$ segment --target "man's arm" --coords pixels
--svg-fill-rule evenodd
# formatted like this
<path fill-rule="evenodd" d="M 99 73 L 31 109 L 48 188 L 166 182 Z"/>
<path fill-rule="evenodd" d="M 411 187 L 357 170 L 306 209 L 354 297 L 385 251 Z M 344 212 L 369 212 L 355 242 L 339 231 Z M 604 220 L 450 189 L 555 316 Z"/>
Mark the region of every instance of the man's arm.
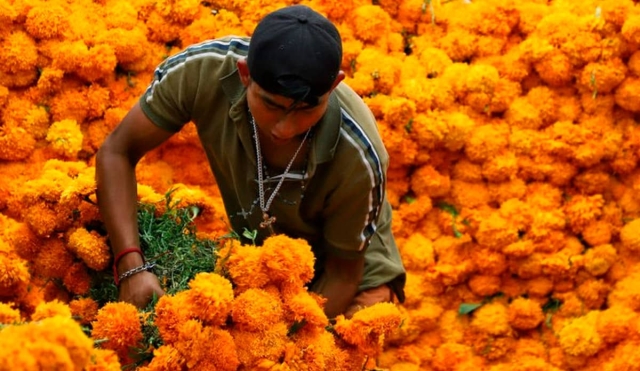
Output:
<path fill-rule="evenodd" d="M 338 315 L 344 313 L 353 300 L 358 291 L 358 288 L 362 280 L 364 269 L 364 255 L 355 259 L 346 259 L 338 257 L 332 254 L 328 254 L 325 265 L 324 277 L 319 283 L 315 290 L 325 298 L 327 299 L 324 310 L 328 318 L 334 318 Z"/>
<path fill-rule="evenodd" d="M 137 219 L 137 185 L 135 170 L 138 161 L 148 152 L 168 139 L 173 133 L 162 129 L 152 123 L 143 112 L 137 102 L 115 130 L 105 139 L 96 156 L 97 199 L 101 215 L 108 233 L 114 257 L 126 248 L 140 247 Z M 131 303 L 141 308 L 147 305 L 153 294 L 163 295 L 157 279 L 152 273 L 143 272 L 125 279 L 120 286 L 120 299 Z M 117 270 L 119 274 L 143 264 L 143 257 L 136 253 L 130 253 L 120 259 Z"/>

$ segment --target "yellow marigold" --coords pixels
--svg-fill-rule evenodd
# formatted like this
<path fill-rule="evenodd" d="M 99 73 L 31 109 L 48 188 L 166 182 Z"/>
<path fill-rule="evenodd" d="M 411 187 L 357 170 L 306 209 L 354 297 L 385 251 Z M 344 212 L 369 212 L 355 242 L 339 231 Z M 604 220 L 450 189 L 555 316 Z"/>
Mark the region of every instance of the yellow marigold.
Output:
<path fill-rule="evenodd" d="M 604 199 L 602 195 L 585 196 L 579 195 L 574 196 L 565 204 L 564 209 L 565 215 L 567 216 L 570 228 L 576 233 L 581 232 L 589 223 L 593 221 L 601 215 L 604 203 Z"/>
<path fill-rule="evenodd" d="M 180 325 L 179 332 L 179 338 L 173 346 L 181 355 L 188 369 L 216 370 L 229 371 L 237 370 L 239 364 L 238 355 L 234 341 L 229 331 L 215 327 L 207 326 L 196 320 L 190 320 Z M 176 369 L 174 368 L 158 368 L 161 369 Z M 165 358 L 164 361 L 171 360 Z"/>
<path fill-rule="evenodd" d="M 469 346 L 452 342 L 446 342 L 437 348 L 431 363 L 434 368 L 439 371 L 450 370 L 458 370 L 462 364 L 471 360 L 473 356 L 473 351 Z"/>
<path fill-rule="evenodd" d="M 73 263 L 74 257 L 66 248 L 64 242 L 58 239 L 53 238 L 44 241 L 40 252 L 34 261 L 34 267 L 38 273 L 44 276 L 54 278 L 63 278 L 66 274 L 68 269 Z"/>
<path fill-rule="evenodd" d="M 83 370 L 86 371 L 117 371 L 121 370 L 121 365 L 117 355 L 113 350 L 105 349 L 93 348 L 89 362 L 85 366 Z"/>
<path fill-rule="evenodd" d="M 532 300 L 520 297 L 515 299 L 509 304 L 508 311 L 508 319 L 509 323 L 514 329 L 521 330 L 528 330 L 536 328 L 543 321 L 544 317 L 540 304 Z"/>
<path fill-rule="evenodd" d="M 276 235 L 265 239 L 262 248 L 262 263 L 266 268 L 266 274 L 270 278 L 271 282 L 279 284 L 291 284 L 295 286 L 302 286 L 307 283 L 313 278 L 315 257 L 307 241 L 302 239 L 296 239 L 283 235 Z"/>
<path fill-rule="evenodd" d="M 295 286 L 291 286 L 288 288 L 283 290 L 282 294 L 283 298 L 283 305 L 285 309 L 285 318 L 292 323 L 293 322 L 300 322 L 304 321 L 313 326 L 317 326 L 321 327 L 326 325 L 329 321 L 322 307 L 313 295 L 304 289 Z"/>
<path fill-rule="evenodd" d="M 363 5 L 356 8 L 350 15 L 350 21 L 356 37 L 366 42 L 374 42 L 390 31 L 390 26 L 393 21 L 387 13 L 378 5 Z"/>
<path fill-rule="evenodd" d="M 532 298 L 543 298 L 549 295 L 554 288 L 554 282 L 550 279 L 546 277 L 542 276 L 542 277 L 539 276 L 534 278 L 527 280 L 526 285 L 527 294 Z"/>
<path fill-rule="evenodd" d="M 625 306 L 634 310 L 640 310 L 640 287 L 637 283 L 640 278 L 640 272 L 636 269 L 624 278 L 616 282 L 611 292 L 608 297 L 608 305 L 611 307 L 617 305 Z"/>
<path fill-rule="evenodd" d="M 258 289 L 248 289 L 236 297 L 233 302 L 231 313 L 231 317 L 235 326 L 239 329 L 243 330 L 259 332 L 266 331 L 276 323 L 283 320 L 283 311 L 282 304 L 279 297 L 271 293 Z"/>
<path fill-rule="evenodd" d="M 334 331 L 346 342 L 356 347 L 363 353 L 367 355 L 374 356 L 380 353 L 382 349 L 384 338 L 397 328 L 401 323 L 402 319 L 398 308 L 392 303 L 377 303 L 372 306 L 362 309 L 355 313 L 352 319 L 346 319 L 341 315 L 336 318 L 336 323 L 333 327 Z"/>
<path fill-rule="evenodd" d="M 473 246 L 469 259 L 472 261 L 464 262 L 461 264 L 467 267 L 467 269 L 477 269 L 478 274 L 493 276 L 499 276 L 507 270 L 508 266 L 506 260 L 505 255 L 497 251 L 479 246 Z"/>
<path fill-rule="evenodd" d="M 25 22 L 25 27 L 28 33 L 37 39 L 49 39 L 62 36 L 68 29 L 69 26 L 67 14 L 71 11 L 62 6 L 62 4 L 48 4 L 42 3 L 34 6 L 28 12 Z"/>
<path fill-rule="evenodd" d="M 164 344 L 173 344 L 179 338 L 179 329 L 180 325 L 190 319 L 192 315 L 192 309 L 187 301 L 188 291 L 183 291 L 173 295 L 163 295 L 158 301 L 155 307 L 155 317 L 154 322 L 163 340 Z"/>
<path fill-rule="evenodd" d="M 394 56 L 390 55 L 375 47 L 365 47 L 358 56 L 355 64 L 356 72 L 354 78 L 359 74 L 365 75 L 373 80 L 374 84 L 374 89 L 377 93 L 384 94 L 389 94 L 393 89 L 399 83 L 402 65 L 402 61 Z"/>
<path fill-rule="evenodd" d="M 0 324 L 12 324 L 21 322 L 22 318 L 20 311 L 18 309 L 14 308 L 12 303 L 8 303 L 0 302 Z"/>
<path fill-rule="evenodd" d="M 509 325 L 509 318 L 507 308 L 502 302 L 494 301 L 483 305 L 474 312 L 471 322 L 471 326 L 487 334 L 496 336 L 501 335 L 506 335 L 510 333 L 511 329 Z"/>
<path fill-rule="evenodd" d="M 517 258 L 522 258 L 526 257 L 530 255 L 535 251 L 535 247 L 534 243 L 530 240 L 524 239 L 526 240 L 520 240 L 505 246 L 502 250 L 505 255 L 511 256 Z"/>
<path fill-rule="evenodd" d="M 68 305 L 72 315 L 75 320 L 82 324 L 88 324 L 95 320 L 98 310 L 98 303 L 91 298 L 78 298 L 70 301 Z"/>
<path fill-rule="evenodd" d="M 56 316 L 60 316 L 68 318 L 72 318 L 72 312 L 68 305 L 57 300 L 54 300 L 49 302 L 44 302 L 40 304 L 36 307 L 35 312 L 31 316 L 31 321 L 38 321 L 43 319 L 52 317 Z"/>
<path fill-rule="evenodd" d="M 617 88 L 615 91 L 615 100 L 616 104 L 625 109 L 632 112 L 640 112 L 640 98 L 638 97 L 638 93 L 640 90 L 640 78 L 630 76 L 625 79 Z"/>
<path fill-rule="evenodd" d="M 443 50 L 436 48 L 432 47 L 428 47 L 421 50 L 417 50 L 419 60 L 420 60 L 422 65 L 426 68 L 426 77 L 430 78 L 434 78 L 440 76 L 445 70 L 449 66 L 453 63 L 451 59 Z"/>
<path fill-rule="evenodd" d="M 95 339 L 103 339 L 107 340 L 101 345 L 105 348 L 116 351 L 120 357 L 127 357 L 130 347 L 136 347 L 143 336 L 140 316 L 136 307 L 131 304 L 124 302 L 117 302 L 113 303 L 108 303 L 99 310 L 93 323 L 92 337 Z"/>
<path fill-rule="evenodd" d="M 541 116 L 541 111 L 535 102 L 531 102 L 527 97 L 517 97 L 511 104 L 505 113 L 505 118 L 510 125 L 510 126 L 521 129 L 531 129 L 538 130 L 543 124 Z"/>
<path fill-rule="evenodd" d="M 490 65 L 476 64 L 472 64 L 464 77 L 464 88 L 466 92 L 464 99 L 465 103 L 474 109 L 479 112 L 485 112 L 489 110 L 493 99 L 493 94 L 496 89 L 499 79 L 499 74 L 496 68 Z"/>
<path fill-rule="evenodd" d="M 111 256 L 110 249 L 106 243 L 106 239 L 94 231 L 89 231 L 84 228 L 77 228 L 70 233 L 68 239 L 68 247 L 73 252 L 90 268 L 97 271 L 103 270 L 108 266 Z"/>
<path fill-rule="evenodd" d="M 636 43 L 640 42 L 640 15 L 634 14 L 625 19 L 620 32 L 624 36 L 626 40 Z"/>
<path fill-rule="evenodd" d="M 37 46 L 34 40 L 25 32 L 16 30 L 6 37 L 0 45 L 0 50 L 3 54 L 3 58 L 0 62 L 0 70 L 11 74 L 29 70 L 35 69 L 38 58 Z"/>
<path fill-rule="evenodd" d="M 230 312 L 234 295 L 231 282 L 218 274 L 201 272 L 197 274 L 189 283 L 189 288 L 186 300 L 192 310 L 194 316 L 207 324 L 218 325 L 225 323 Z"/>
<path fill-rule="evenodd" d="M 412 270 L 424 270 L 434 265 L 435 263 L 434 249 L 431 241 L 423 235 L 419 233 L 412 233 L 409 237 L 400 247 L 402 252 L 403 262 L 406 268 Z"/>
<path fill-rule="evenodd" d="M 476 127 L 472 132 L 465 144 L 465 153 L 471 161 L 480 163 L 489 159 L 497 155 L 506 149 L 509 143 L 508 134 L 509 128 L 505 125 L 482 125 Z"/>
<path fill-rule="evenodd" d="M 80 150 L 82 149 L 83 135 L 78 124 L 75 120 L 64 120 L 60 121 L 57 121 L 52 124 L 47 132 L 46 139 L 50 144 L 52 150 L 57 154 L 63 157 L 70 158 L 75 158 Z"/>
<path fill-rule="evenodd" d="M 32 135 L 22 128 L 18 127 L 10 127 L 4 126 L 0 128 L 0 160 L 8 160 L 10 161 L 23 160 L 33 153 L 35 147 L 35 140 Z"/>
<path fill-rule="evenodd" d="M 500 277 L 488 275 L 473 275 L 468 281 L 468 285 L 471 291 L 475 294 L 482 297 L 486 296 L 490 296 L 495 294 L 499 292 L 501 287 L 501 281 Z"/>
<path fill-rule="evenodd" d="M 236 345 L 238 358 L 241 365 L 248 369 L 255 369 L 256 363 L 262 360 L 268 360 L 276 362 L 283 356 L 288 339 L 287 335 L 289 328 L 285 323 L 277 323 L 267 332 L 262 332 L 258 333 L 240 330 L 232 328 L 230 332 Z"/>
<path fill-rule="evenodd" d="M 26 285 L 31 277 L 27 265 L 27 261 L 21 259 L 4 249 L 1 245 L 7 246 L 5 242 L 0 239 L 0 292 L 2 296 L 13 296 L 17 288 L 22 285 Z"/>
<path fill-rule="evenodd" d="M 600 350 L 603 345 L 602 339 L 596 329 L 596 323 L 599 313 L 598 311 L 590 311 L 585 315 L 568 321 L 558 333 L 559 343 L 565 353 L 572 356 L 588 357 L 594 355 Z"/>
<path fill-rule="evenodd" d="M 445 52 L 447 56 L 449 56 L 453 62 L 462 62 L 472 57 L 477 52 L 477 35 L 465 29 L 453 29 L 447 31 L 442 37 L 438 39 L 436 46 Z"/>
<path fill-rule="evenodd" d="M 158 348 L 153 350 L 153 357 L 151 361 L 148 365 L 138 368 L 139 371 L 161 371 L 180 370 L 186 368 L 186 363 L 185 359 L 176 348 L 170 345 L 163 345 Z"/>
<path fill-rule="evenodd" d="M 627 307 L 619 305 L 615 305 L 603 310 L 599 313 L 596 325 L 597 330 L 602 340 L 609 344 L 614 344 L 627 339 L 632 330 L 633 324 L 637 322 L 638 314 L 631 309 Z"/>
<path fill-rule="evenodd" d="M 635 252 L 640 251 L 640 236 L 638 231 L 640 231 L 640 218 L 636 218 L 629 222 L 624 225 L 620 231 L 620 240 L 623 246 L 631 251 Z"/>
<path fill-rule="evenodd" d="M 585 254 L 585 258 L 584 267 L 589 273 L 595 276 L 600 276 L 606 273 L 609 269 L 616 261 L 618 256 L 617 251 L 611 244 L 604 244 L 603 245 L 599 245 L 587 250 Z"/>

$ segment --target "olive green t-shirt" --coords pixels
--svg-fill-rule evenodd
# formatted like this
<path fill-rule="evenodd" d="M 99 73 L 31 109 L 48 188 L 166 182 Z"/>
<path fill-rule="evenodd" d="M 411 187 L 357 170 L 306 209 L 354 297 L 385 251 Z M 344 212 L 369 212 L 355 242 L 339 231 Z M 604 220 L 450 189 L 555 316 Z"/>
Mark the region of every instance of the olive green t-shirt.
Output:
<path fill-rule="evenodd" d="M 385 197 L 388 156 L 379 134 L 374 117 L 361 98 L 345 84 L 340 84 L 330 96 L 327 112 L 314 127 L 312 136 L 308 141 L 309 149 L 306 168 L 303 172 L 293 172 L 287 175 L 269 210 L 275 218 L 274 232 L 309 241 L 316 258 L 316 278 L 322 273 L 326 253 L 349 259 L 365 255 L 365 272 L 359 290 L 366 289 L 389 283 L 400 300 L 404 300 L 405 271 L 391 229 L 391 208 Z M 154 79 L 140 100 L 141 107 L 150 120 L 163 129 L 176 132 L 189 121 L 194 123 L 219 188 L 232 227 L 240 236 L 245 229 L 258 231 L 258 244 L 266 237 L 264 229 L 258 227 L 263 218 L 259 203 L 256 162 L 256 153 L 246 100 L 246 90 L 239 78 L 236 62 L 247 55 L 250 38 L 226 37 L 190 46 L 180 53 L 167 59 L 156 69 Z M 277 174 L 269 174 L 265 186 L 266 198 L 270 196 L 279 179 Z"/>

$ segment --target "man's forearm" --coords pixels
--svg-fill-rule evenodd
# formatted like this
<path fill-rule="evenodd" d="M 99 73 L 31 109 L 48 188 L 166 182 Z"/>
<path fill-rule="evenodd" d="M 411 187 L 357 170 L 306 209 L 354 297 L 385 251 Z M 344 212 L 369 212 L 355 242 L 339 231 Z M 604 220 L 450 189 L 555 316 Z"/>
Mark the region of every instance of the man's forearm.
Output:
<path fill-rule="evenodd" d="M 130 247 L 139 246 L 139 239 L 137 225 L 137 200 L 135 168 L 126 157 L 111 152 L 107 149 L 102 149 L 98 154 L 96 166 L 97 196 L 100 212 L 108 233 L 114 256 L 124 249 Z M 130 269 L 141 264 L 143 258 L 137 254 L 128 254 L 127 258 L 120 261 L 118 271 Z"/>
<path fill-rule="evenodd" d="M 329 318 L 333 318 L 340 314 L 343 314 L 352 302 L 358 291 L 358 288 L 361 282 L 364 269 L 364 257 L 352 260 L 342 259 L 334 257 L 328 257 L 325 266 L 324 278 L 320 280 L 319 284 L 315 289 L 317 292 L 327 299 L 324 310 L 326 314 Z"/>

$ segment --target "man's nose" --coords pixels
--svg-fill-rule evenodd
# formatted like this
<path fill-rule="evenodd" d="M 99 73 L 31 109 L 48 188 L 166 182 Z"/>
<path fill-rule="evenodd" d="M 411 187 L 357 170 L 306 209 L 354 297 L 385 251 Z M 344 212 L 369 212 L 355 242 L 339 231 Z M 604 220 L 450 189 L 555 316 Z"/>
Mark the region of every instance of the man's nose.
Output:
<path fill-rule="evenodd" d="M 272 129 L 272 135 L 278 138 L 283 139 L 289 139 L 297 135 L 296 130 L 296 126 L 294 121 L 292 117 L 294 115 L 284 115 L 276 124 Z"/>

